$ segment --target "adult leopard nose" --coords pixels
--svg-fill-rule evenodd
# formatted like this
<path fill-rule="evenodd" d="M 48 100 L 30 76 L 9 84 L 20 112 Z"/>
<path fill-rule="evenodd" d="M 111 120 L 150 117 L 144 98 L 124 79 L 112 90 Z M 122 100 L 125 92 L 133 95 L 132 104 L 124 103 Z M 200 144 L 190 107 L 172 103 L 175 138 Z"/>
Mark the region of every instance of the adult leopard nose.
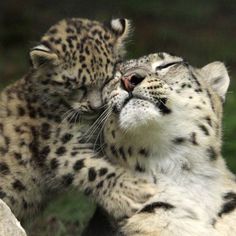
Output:
<path fill-rule="evenodd" d="M 136 86 L 142 82 L 145 78 L 144 76 L 140 75 L 135 73 L 135 74 L 126 75 L 121 78 L 121 82 L 124 89 L 129 92 L 132 92 Z"/>

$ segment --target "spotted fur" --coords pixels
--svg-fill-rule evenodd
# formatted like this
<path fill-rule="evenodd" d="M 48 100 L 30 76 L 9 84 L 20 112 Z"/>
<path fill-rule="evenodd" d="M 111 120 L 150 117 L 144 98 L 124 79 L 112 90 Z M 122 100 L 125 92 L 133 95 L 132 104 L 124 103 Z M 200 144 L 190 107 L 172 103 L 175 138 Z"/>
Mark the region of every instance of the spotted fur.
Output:
<path fill-rule="evenodd" d="M 50 28 L 42 38 L 39 45 L 35 46 L 30 52 L 32 67 L 26 76 L 4 90 L 0 96 L 0 196 L 10 207 L 16 216 L 21 219 L 26 218 L 40 208 L 47 200 L 48 196 L 53 197 L 54 192 L 65 191 L 67 187 L 72 186 L 92 197 L 115 218 L 130 215 L 153 193 L 153 187 L 143 179 L 137 182 L 136 178 L 119 167 L 112 165 L 94 151 L 93 136 L 86 136 L 103 107 L 101 99 L 101 91 L 104 85 L 112 79 L 115 66 L 122 58 L 124 54 L 124 44 L 130 29 L 129 22 L 125 19 L 115 19 L 106 25 L 95 21 L 74 18 L 61 21 Z M 141 192 L 134 196 L 134 192 Z M 146 192 L 140 190 L 144 188 Z"/>
<path fill-rule="evenodd" d="M 227 168 L 221 154 L 222 137 L 221 132 L 222 106 L 229 83 L 229 77 L 223 62 L 213 62 L 200 69 L 194 68 L 181 58 L 165 53 L 155 53 L 136 60 L 131 60 L 121 65 L 116 75 L 116 79 L 105 88 L 103 93 L 113 112 L 105 126 L 104 137 L 107 144 L 105 152 L 116 165 L 123 166 L 149 178 L 151 182 L 155 183 L 158 193 L 144 205 L 142 209 L 123 223 L 122 233 L 127 236 L 150 235 L 161 236 L 188 236 L 192 235 L 231 236 L 236 235 L 236 228 L 235 224 L 236 216 L 236 190 L 235 177 Z"/>

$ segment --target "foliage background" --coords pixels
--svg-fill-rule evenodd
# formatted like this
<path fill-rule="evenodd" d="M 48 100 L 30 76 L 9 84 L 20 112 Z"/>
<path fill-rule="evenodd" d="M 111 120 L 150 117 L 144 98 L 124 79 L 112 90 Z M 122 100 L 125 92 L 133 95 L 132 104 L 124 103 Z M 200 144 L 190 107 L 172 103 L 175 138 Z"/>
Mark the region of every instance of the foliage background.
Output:
<path fill-rule="evenodd" d="M 167 51 L 186 58 L 192 64 L 200 67 L 214 60 L 220 60 L 226 63 L 231 76 L 231 86 L 228 93 L 225 106 L 224 127 L 224 142 L 223 153 L 230 168 L 236 173 L 236 139 L 236 97 L 235 93 L 236 89 L 236 1 L 232 0 L 169 0 L 123 0 L 118 1 L 104 0 L 66 0 L 8 0 L 0 2 L 0 89 L 19 78 L 28 70 L 28 54 L 29 48 L 35 45 L 43 33 L 53 24 L 62 18 L 69 17 L 85 17 L 102 21 L 117 17 L 124 17 L 132 19 L 135 30 L 129 46 L 128 57 L 138 57 L 155 51 Z M 57 200 L 50 204 L 42 214 L 37 219 L 35 223 L 26 222 L 30 236 L 70 236 L 79 235 L 94 209 L 94 205 L 83 197 L 74 192 L 59 195 Z"/>

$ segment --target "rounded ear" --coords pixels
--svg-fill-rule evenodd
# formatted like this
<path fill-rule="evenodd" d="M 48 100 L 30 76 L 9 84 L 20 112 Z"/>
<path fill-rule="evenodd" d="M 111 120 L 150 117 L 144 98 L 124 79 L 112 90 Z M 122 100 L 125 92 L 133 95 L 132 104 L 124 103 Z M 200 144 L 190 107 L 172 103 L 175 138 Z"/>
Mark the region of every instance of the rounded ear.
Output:
<path fill-rule="evenodd" d="M 216 61 L 217 62 L 213 62 L 203 67 L 201 70 L 204 74 L 204 79 L 210 84 L 212 88 L 223 100 L 224 102 L 225 98 L 225 95 L 227 91 L 229 86 L 230 80 L 227 69 L 226 68 L 224 64 L 224 63 Z"/>
<path fill-rule="evenodd" d="M 131 33 L 132 29 L 131 24 L 129 20 L 124 18 L 119 18 L 121 19 L 112 19 L 109 24 L 109 27 L 111 30 L 116 36 L 116 43 L 115 48 L 119 54 L 123 55 L 125 52 L 124 48 L 125 44 L 126 39 L 127 40 Z"/>
<path fill-rule="evenodd" d="M 128 37 L 131 29 L 131 25 L 129 20 L 124 18 L 119 18 L 121 19 L 112 19 L 110 22 L 110 26 L 113 32 L 115 33 L 120 37 Z"/>
<path fill-rule="evenodd" d="M 47 47 L 41 44 L 31 49 L 30 53 L 30 57 L 32 62 L 33 68 L 37 69 L 38 68 L 42 65 L 50 63 L 50 64 L 55 65 L 58 63 L 58 56 Z"/>

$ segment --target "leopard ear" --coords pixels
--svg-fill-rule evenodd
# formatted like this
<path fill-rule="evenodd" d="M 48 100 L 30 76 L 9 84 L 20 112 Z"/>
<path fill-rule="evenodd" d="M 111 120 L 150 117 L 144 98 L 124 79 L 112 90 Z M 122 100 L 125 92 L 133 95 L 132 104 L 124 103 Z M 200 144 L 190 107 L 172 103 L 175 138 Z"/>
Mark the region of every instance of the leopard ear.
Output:
<path fill-rule="evenodd" d="M 202 70 L 207 81 L 211 86 L 214 91 L 223 99 L 224 102 L 225 98 L 225 95 L 227 91 L 229 86 L 230 80 L 227 69 L 224 64 L 224 63 L 216 61 L 217 62 L 213 62 L 205 66 L 200 70 Z"/>
<path fill-rule="evenodd" d="M 123 18 L 119 18 L 121 19 L 114 19 L 110 21 L 110 28 L 115 35 L 116 37 L 116 43 L 115 48 L 119 54 L 123 55 L 125 52 L 125 50 L 124 49 L 126 40 L 128 39 L 131 33 L 132 29 L 131 25 L 130 20 Z"/>
<path fill-rule="evenodd" d="M 37 69 L 38 68 L 43 65 L 47 64 L 56 65 L 58 62 L 58 58 L 57 54 L 53 52 L 47 47 L 41 44 L 31 49 L 30 53 L 30 57 L 32 62 L 33 68 Z"/>
<path fill-rule="evenodd" d="M 119 18 L 121 19 L 112 19 L 110 22 L 110 26 L 112 30 L 118 37 L 127 38 L 129 36 L 131 29 L 131 24 L 129 20 L 124 18 Z"/>

